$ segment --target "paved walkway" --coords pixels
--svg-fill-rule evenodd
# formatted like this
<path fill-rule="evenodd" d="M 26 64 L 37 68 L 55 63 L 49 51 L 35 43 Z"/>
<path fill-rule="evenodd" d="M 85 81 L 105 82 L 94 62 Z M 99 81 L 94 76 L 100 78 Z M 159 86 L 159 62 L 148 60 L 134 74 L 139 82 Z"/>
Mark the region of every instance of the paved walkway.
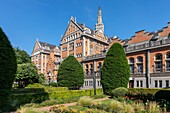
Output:
<path fill-rule="evenodd" d="M 60 104 L 49 106 L 38 108 L 36 109 L 43 111 L 49 111 L 51 107 L 59 105 L 69 106 L 73 106 L 77 104 L 77 102 L 72 103 Z M 105 97 L 105 98 L 96 99 L 96 101 L 99 100 L 105 100 L 109 99 L 109 97 Z"/>

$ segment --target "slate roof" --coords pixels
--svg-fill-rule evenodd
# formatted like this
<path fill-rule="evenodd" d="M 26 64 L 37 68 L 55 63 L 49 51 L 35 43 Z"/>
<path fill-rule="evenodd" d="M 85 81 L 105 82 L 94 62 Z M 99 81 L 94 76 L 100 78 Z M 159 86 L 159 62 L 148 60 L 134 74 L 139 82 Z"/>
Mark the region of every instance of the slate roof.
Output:
<path fill-rule="evenodd" d="M 53 49 L 57 46 L 50 44 L 49 44 L 45 42 L 39 42 L 41 46 L 45 47 L 46 46 L 47 46 L 51 49 Z"/>

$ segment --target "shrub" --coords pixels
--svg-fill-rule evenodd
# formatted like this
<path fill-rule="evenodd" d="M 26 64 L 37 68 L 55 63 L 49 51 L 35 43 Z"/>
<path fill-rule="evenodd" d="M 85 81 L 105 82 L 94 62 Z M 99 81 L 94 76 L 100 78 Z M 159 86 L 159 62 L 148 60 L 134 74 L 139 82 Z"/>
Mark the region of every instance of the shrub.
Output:
<path fill-rule="evenodd" d="M 82 65 L 80 64 L 74 56 L 68 56 L 61 64 L 59 67 L 58 74 L 58 86 L 64 87 L 68 87 L 70 89 L 78 89 L 83 85 L 84 81 L 84 74 Z"/>
<path fill-rule="evenodd" d="M 36 109 L 33 107 L 20 107 L 19 110 L 18 108 L 16 112 L 19 113 L 50 113 L 47 111 L 40 111 Z"/>
<path fill-rule="evenodd" d="M 111 109 L 109 111 L 113 112 L 118 113 L 123 111 L 123 106 L 121 102 L 114 100 L 113 99 L 109 105 L 109 109 Z"/>
<path fill-rule="evenodd" d="M 8 100 L 9 100 L 8 98 L 10 94 L 10 90 L 12 89 L 12 85 L 14 81 L 15 76 L 17 68 L 16 59 L 15 53 L 10 43 L 10 42 L 5 34 L 0 27 L 0 112 L 4 111 L 8 111 Z"/>
<path fill-rule="evenodd" d="M 13 89 L 11 90 L 12 92 L 12 94 L 17 94 L 30 93 L 44 93 L 45 92 L 44 88 L 21 88 L 17 89 Z"/>
<path fill-rule="evenodd" d="M 128 62 L 126 58 L 126 55 L 122 46 L 118 43 L 114 43 L 110 48 L 104 60 L 104 63 L 102 67 L 101 78 L 101 82 L 103 89 L 104 93 L 107 94 L 111 92 L 111 90 L 120 87 L 127 87 L 129 81 L 130 73 L 130 68 Z"/>
<path fill-rule="evenodd" d="M 57 87 L 57 83 L 53 82 L 52 83 L 51 81 L 50 86 L 55 87 Z"/>
<path fill-rule="evenodd" d="M 128 89 L 123 87 L 120 87 L 115 89 L 111 92 L 111 96 L 114 97 L 124 96 L 128 93 Z"/>
<path fill-rule="evenodd" d="M 132 105 L 134 109 L 135 112 L 138 113 L 143 113 L 145 110 L 143 103 L 133 103 Z"/>
<path fill-rule="evenodd" d="M 45 87 L 41 84 L 37 83 L 32 83 L 34 84 L 29 84 L 25 87 L 28 88 L 43 88 Z"/>
<path fill-rule="evenodd" d="M 163 99 L 167 100 L 165 101 L 170 101 L 170 90 L 161 90 L 157 92 L 156 91 L 155 96 L 156 100 Z"/>
<path fill-rule="evenodd" d="M 58 103 L 64 103 L 64 101 L 71 102 L 75 100 L 73 99 L 77 100 L 77 97 L 86 96 L 90 96 L 94 95 L 94 90 L 90 89 L 86 90 L 72 90 L 58 91 L 46 93 L 45 92 L 41 93 L 31 93 L 15 94 L 11 95 L 10 100 L 12 106 L 15 107 L 28 103 L 34 102 L 37 103 L 43 102 L 43 101 L 51 99 L 51 100 L 55 99 L 59 100 Z M 98 95 L 103 94 L 102 89 L 96 89 Z M 46 103 L 48 104 L 49 103 L 47 102 L 43 104 L 47 104 Z"/>
<path fill-rule="evenodd" d="M 154 102 L 150 102 L 147 109 L 146 108 L 147 113 L 161 113 L 161 107 L 160 109 L 159 105 L 156 105 L 158 104 Z"/>
<path fill-rule="evenodd" d="M 14 109 L 19 106 L 27 103 L 32 103 L 30 102 L 35 103 L 40 103 L 44 101 L 49 99 L 48 94 L 49 93 L 28 93 L 24 94 L 15 94 L 11 95 L 10 100 L 11 103 L 10 104 L 12 109 Z"/>
<path fill-rule="evenodd" d="M 87 96 L 83 96 L 85 97 L 81 97 L 78 101 L 77 104 L 82 106 L 85 107 L 91 107 L 93 103 L 94 100 L 91 98 Z"/>
<path fill-rule="evenodd" d="M 125 102 L 123 102 L 123 109 L 124 113 L 134 113 L 135 112 L 133 106 L 129 104 L 128 104 Z"/>
<path fill-rule="evenodd" d="M 55 106 L 50 108 L 50 112 L 61 113 L 74 113 L 71 111 L 72 110 L 67 107 L 63 105 L 58 105 L 60 106 Z"/>

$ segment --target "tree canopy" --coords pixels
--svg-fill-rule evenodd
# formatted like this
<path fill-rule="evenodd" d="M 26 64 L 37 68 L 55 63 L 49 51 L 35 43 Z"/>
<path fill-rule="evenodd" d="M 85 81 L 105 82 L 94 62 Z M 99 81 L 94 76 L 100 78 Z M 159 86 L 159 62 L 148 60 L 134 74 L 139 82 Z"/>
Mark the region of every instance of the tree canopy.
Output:
<path fill-rule="evenodd" d="M 14 48 L 15 54 L 16 54 L 17 64 L 27 63 L 31 63 L 31 59 L 29 55 L 28 55 L 26 51 L 22 50 L 17 47 L 18 48 Z"/>
<path fill-rule="evenodd" d="M 38 71 L 35 65 L 31 63 L 25 63 L 21 64 L 18 64 L 18 67 L 15 79 L 16 82 L 19 82 L 19 87 L 24 87 L 29 84 L 32 83 L 38 82 Z"/>
<path fill-rule="evenodd" d="M 101 76 L 101 81 L 104 92 L 105 93 L 110 93 L 111 91 L 112 90 L 119 87 L 127 87 L 129 81 L 130 73 L 130 68 L 127 60 L 126 55 L 123 48 L 121 44 L 117 43 L 114 43 L 110 48 L 106 55 L 102 69 Z"/>
<path fill-rule="evenodd" d="M 43 83 L 45 78 L 44 79 L 44 75 L 42 74 L 38 74 L 38 72 L 37 68 L 31 61 L 30 57 L 27 52 L 18 48 L 14 48 L 14 50 L 15 52 L 18 66 L 17 71 L 15 78 L 15 81 L 19 83 L 18 84 L 19 86 L 17 87 L 24 87 L 29 84 L 32 83 Z"/>
<path fill-rule="evenodd" d="M 8 98 L 10 94 L 10 90 L 11 90 L 17 68 L 16 59 L 15 53 L 11 44 L 10 43 L 10 42 L 5 34 L 1 28 L 0 29 L 0 112 L 5 111 L 9 108 L 7 108 L 9 105 L 7 103 Z"/>
<path fill-rule="evenodd" d="M 61 64 L 58 71 L 58 85 L 64 87 L 68 87 L 70 89 L 78 89 L 83 85 L 84 81 L 84 74 L 82 65 L 80 64 L 74 56 L 71 55 L 67 57 Z"/>

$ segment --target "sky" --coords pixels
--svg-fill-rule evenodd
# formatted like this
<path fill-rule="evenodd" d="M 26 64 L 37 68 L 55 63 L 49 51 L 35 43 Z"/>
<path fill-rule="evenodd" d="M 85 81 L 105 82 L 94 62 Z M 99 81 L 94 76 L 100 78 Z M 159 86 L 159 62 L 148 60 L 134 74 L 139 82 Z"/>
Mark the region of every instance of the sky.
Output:
<path fill-rule="evenodd" d="M 166 26 L 169 21 L 170 23 L 170 0 L 0 0 L 0 26 L 8 37 L 13 47 L 18 47 L 23 50 L 25 50 L 30 56 L 31 54 L 37 37 L 39 41 L 45 42 L 59 46 L 62 34 L 63 36 L 66 29 L 71 16 L 76 17 L 76 21 L 79 23 L 83 23 L 90 28 L 95 29 L 95 25 L 97 21 L 97 10 L 100 5 L 102 12 L 102 17 L 105 29 L 104 33 L 106 36 L 111 37 L 115 36 L 115 35 L 121 39 L 131 38 L 131 36 L 135 35 L 135 32 L 141 30 L 146 29 L 144 30 L 150 32 L 159 30 Z"/>

